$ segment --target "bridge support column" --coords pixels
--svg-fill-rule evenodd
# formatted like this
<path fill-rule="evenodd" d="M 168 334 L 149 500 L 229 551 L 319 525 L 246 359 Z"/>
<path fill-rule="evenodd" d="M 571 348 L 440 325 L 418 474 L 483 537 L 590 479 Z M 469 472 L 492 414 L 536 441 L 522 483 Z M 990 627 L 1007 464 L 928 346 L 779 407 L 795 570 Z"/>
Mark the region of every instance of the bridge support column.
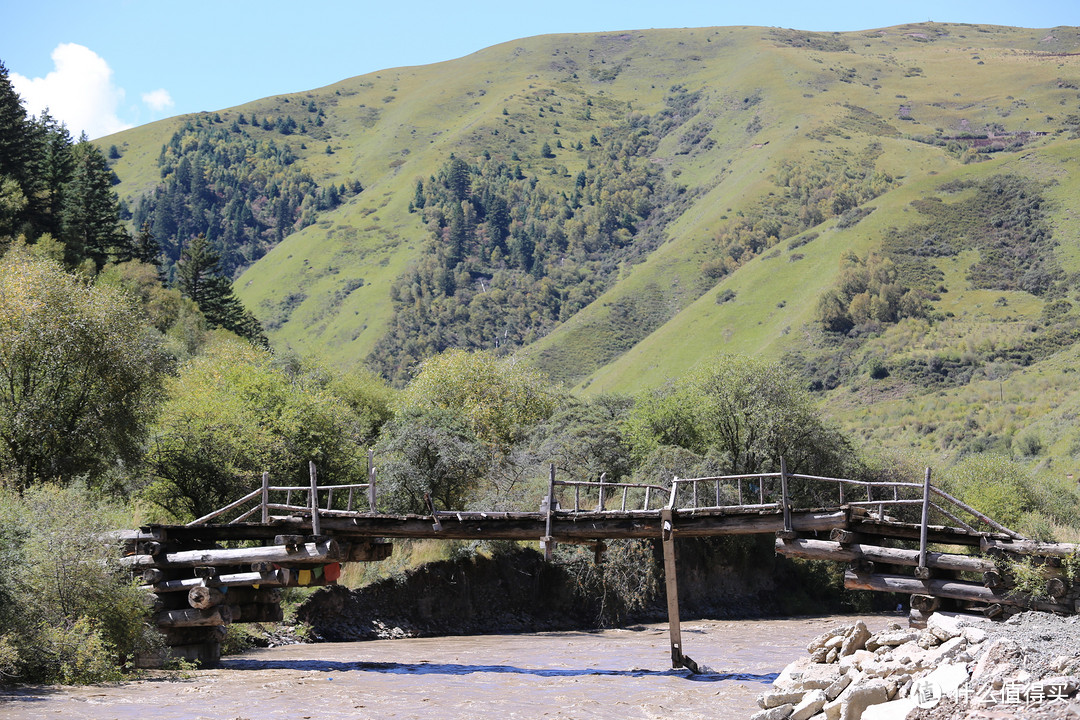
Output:
<path fill-rule="evenodd" d="M 673 530 L 673 510 L 668 507 L 661 510 L 663 551 L 664 559 L 665 580 L 669 625 L 672 664 L 673 668 L 685 667 L 693 673 L 698 673 L 698 667 L 694 661 L 683 653 L 678 597 L 676 561 Z"/>

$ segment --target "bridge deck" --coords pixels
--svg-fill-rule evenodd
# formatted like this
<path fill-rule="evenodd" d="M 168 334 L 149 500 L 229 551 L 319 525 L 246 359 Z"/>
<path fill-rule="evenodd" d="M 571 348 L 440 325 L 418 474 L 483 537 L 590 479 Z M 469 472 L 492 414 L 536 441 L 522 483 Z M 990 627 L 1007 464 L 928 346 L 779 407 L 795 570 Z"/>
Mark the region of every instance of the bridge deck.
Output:
<path fill-rule="evenodd" d="M 911 594 L 912 620 L 946 602 L 1000 616 L 1029 607 L 1073 614 L 1080 604 L 1080 592 L 1051 571 L 1050 601 L 1015 595 L 989 560 L 931 551 L 927 546 L 968 546 L 977 552 L 1053 556 L 1064 550 L 1039 547 L 932 485 L 927 471 L 924 483 L 880 483 L 787 474 L 781 461 L 781 473 L 673 480 L 668 486 L 555 480 L 554 469 L 540 510 L 523 512 L 438 511 L 427 499 L 429 513 L 406 515 L 378 513 L 373 471 L 369 483 L 319 487 L 313 466 L 310 487 L 270 487 L 266 474 L 261 488 L 188 525 L 150 525 L 126 536 L 128 554 L 121 563 L 142 574 L 148 590 L 157 595 L 160 612 L 155 617 L 174 655 L 213 663 L 219 653 L 224 624 L 280 618 L 274 587 L 334 583 L 341 562 L 378 561 L 388 556 L 394 539 L 495 540 L 539 541 L 550 559 L 554 545 L 624 539 L 653 539 L 662 541 L 673 667 L 697 667 L 681 650 L 674 544 L 675 539 L 755 534 L 775 535 L 778 554 L 851 563 L 844 582 L 848 588 Z M 816 501 L 815 506 L 798 508 L 793 487 Z M 561 508 L 556 491 L 572 495 L 571 508 Z M 353 507 L 357 494 L 366 495 L 365 512 Z M 230 522 L 219 522 L 225 512 L 242 512 Z M 921 509 L 920 522 L 900 520 L 917 516 Z M 604 507 L 618 500 L 619 510 Z M 840 502 L 828 506 L 830 494 Z M 307 501 L 293 504 L 296 494 Z"/>

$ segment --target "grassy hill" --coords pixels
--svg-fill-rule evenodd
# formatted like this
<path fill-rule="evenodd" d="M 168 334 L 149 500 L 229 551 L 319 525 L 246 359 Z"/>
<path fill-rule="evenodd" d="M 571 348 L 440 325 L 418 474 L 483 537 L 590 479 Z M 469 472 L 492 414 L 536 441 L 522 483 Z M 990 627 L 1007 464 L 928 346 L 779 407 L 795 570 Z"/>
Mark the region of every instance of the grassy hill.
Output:
<path fill-rule="evenodd" d="M 268 329 L 273 343 L 345 365 L 365 361 L 395 320 L 390 286 L 432 249 L 424 215 L 412 207 L 417 180 L 428 181 L 452 157 L 513 163 L 540 186 L 565 195 L 596 158 L 594 138 L 615 142 L 642 117 L 660 117 L 676 98 L 697 98 L 678 125 L 658 139 L 647 160 L 683 198 L 663 225 L 664 241 L 646 255 L 624 263 L 596 299 L 517 352 L 556 379 L 585 392 L 634 392 L 660 384 L 721 351 L 783 358 L 820 389 L 834 416 L 867 438 L 927 454 L 998 448 L 1070 469 L 1080 444 L 1069 423 L 1079 408 L 1070 381 L 1077 341 L 1074 278 L 1080 270 L 1080 220 L 1076 216 L 1080 115 L 1080 31 L 927 23 L 850 33 L 818 33 L 748 27 L 637 31 L 527 38 L 433 66 L 389 69 L 304 93 L 275 97 L 220 111 L 220 117 L 300 115 L 312 101 L 326 114 L 323 123 L 287 138 L 297 161 L 320 185 L 360 180 L 365 190 L 281 241 L 236 278 L 236 291 Z M 966 218 L 978 210 L 980 187 L 1001 177 L 1019 177 L 1038 202 L 1050 238 L 1020 270 L 1044 269 L 1052 286 L 1034 293 L 993 277 L 991 255 L 1007 266 L 1018 249 L 984 248 Z M 865 259 L 873 252 L 897 259 L 901 283 L 926 291 L 922 315 L 859 326 L 844 336 L 822 331 L 817 302 L 843 279 L 845 255 Z M 118 191 L 132 204 L 161 178 L 155 159 L 184 119 L 171 119 L 102 139 L 121 148 Z M 895 249 L 919 233 L 934 236 L 926 251 Z M 934 213 L 945 206 L 959 208 L 947 222 Z M 252 126 L 254 138 L 274 132 Z"/>

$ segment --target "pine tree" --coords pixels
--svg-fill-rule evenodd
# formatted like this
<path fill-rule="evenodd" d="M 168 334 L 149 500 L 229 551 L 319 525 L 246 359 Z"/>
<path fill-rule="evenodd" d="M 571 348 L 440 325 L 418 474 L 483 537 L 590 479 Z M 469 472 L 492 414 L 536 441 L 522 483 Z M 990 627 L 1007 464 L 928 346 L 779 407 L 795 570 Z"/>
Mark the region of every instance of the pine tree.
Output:
<path fill-rule="evenodd" d="M 119 201 L 112 187 L 112 173 L 103 154 L 84 135 L 74 149 L 74 174 L 65 203 L 66 210 L 64 219 L 68 229 L 67 240 L 68 263 L 76 265 L 89 258 L 99 270 L 107 261 L 129 259 L 131 254 L 131 239 L 121 224 L 119 217 Z"/>
<path fill-rule="evenodd" d="M 198 235 L 183 251 L 177 266 L 177 283 L 182 294 L 195 302 L 211 327 L 221 327 L 264 347 L 269 344 L 260 324 L 235 295 L 228 280 L 219 274 L 220 257 L 212 248 L 204 235 Z"/>

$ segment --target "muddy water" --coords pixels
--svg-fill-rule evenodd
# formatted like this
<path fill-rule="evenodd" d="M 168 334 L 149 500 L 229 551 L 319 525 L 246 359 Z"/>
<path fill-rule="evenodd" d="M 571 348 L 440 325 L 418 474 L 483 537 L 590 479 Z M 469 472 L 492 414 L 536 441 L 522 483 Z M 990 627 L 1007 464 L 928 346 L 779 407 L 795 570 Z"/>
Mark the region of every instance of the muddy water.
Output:
<path fill-rule="evenodd" d="M 698 676 L 670 669 L 667 626 L 653 625 L 594 633 L 574 632 L 525 635 L 409 639 L 278 647 L 226 658 L 219 669 L 196 671 L 188 678 L 162 677 L 113 685 L 78 688 L 28 688 L 0 694 L 0 719 L 212 719 L 376 718 L 499 718 L 746 718 L 756 710 L 755 698 L 785 665 L 805 652 L 806 641 L 832 625 L 855 621 L 851 616 L 801 619 L 690 622 L 683 625 L 684 651 L 708 671 Z M 865 618 L 872 631 L 883 628 L 892 617 Z"/>

